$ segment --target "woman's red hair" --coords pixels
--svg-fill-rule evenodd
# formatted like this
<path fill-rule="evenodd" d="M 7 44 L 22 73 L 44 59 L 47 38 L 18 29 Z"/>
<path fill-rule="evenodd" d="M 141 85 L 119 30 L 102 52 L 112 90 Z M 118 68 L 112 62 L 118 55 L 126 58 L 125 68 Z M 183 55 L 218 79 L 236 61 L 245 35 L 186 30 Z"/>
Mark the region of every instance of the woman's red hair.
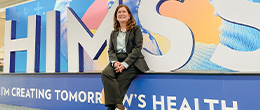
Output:
<path fill-rule="evenodd" d="M 124 7 L 125 7 L 128 12 L 130 16 L 130 18 L 127 22 L 126 27 L 127 27 L 127 31 L 133 29 L 131 28 L 135 28 L 134 27 L 136 23 L 136 22 L 129 8 L 125 5 L 119 5 L 116 9 L 114 15 L 114 30 L 117 31 L 120 29 L 120 25 L 117 19 L 117 13 L 119 9 L 119 8 Z"/>

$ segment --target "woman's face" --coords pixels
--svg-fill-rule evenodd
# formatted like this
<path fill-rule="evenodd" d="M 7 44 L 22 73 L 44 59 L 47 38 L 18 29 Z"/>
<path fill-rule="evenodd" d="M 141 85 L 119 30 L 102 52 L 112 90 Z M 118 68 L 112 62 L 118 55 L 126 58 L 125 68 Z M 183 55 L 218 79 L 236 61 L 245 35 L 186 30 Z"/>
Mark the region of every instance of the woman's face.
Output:
<path fill-rule="evenodd" d="M 130 19 L 130 15 L 125 7 L 123 7 L 119 8 L 119 10 L 117 12 L 117 19 L 119 23 L 125 23 Z"/>

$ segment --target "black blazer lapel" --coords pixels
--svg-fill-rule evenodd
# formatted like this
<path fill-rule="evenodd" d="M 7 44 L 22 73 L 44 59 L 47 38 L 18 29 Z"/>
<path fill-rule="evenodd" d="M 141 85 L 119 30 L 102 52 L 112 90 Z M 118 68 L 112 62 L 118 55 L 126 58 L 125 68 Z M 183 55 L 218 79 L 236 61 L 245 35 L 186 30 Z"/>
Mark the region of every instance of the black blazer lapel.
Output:
<path fill-rule="evenodd" d="M 115 31 L 113 35 L 113 37 L 112 41 L 114 45 L 114 51 L 117 52 L 117 38 L 119 31 Z"/>
<path fill-rule="evenodd" d="M 128 43 L 129 39 L 128 41 L 129 37 L 130 31 L 127 31 L 126 33 L 125 44 L 126 48 Z"/>

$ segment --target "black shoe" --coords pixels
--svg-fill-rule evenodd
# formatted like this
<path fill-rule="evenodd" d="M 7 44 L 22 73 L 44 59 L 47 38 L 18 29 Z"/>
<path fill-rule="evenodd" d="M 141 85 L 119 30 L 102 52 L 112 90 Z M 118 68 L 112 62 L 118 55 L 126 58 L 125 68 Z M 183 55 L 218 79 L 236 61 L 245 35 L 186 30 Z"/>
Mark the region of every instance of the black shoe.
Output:
<path fill-rule="evenodd" d="M 114 106 L 111 106 L 107 107 L 107 110 L 115 110 L 116 107 Z"/>
<path fill-rule="evenodd" d="M 125 106 L 124 108 L 123 104 L 116 104 L 116 108 L 118 108 L 120 110 L 125 110 Z"/>

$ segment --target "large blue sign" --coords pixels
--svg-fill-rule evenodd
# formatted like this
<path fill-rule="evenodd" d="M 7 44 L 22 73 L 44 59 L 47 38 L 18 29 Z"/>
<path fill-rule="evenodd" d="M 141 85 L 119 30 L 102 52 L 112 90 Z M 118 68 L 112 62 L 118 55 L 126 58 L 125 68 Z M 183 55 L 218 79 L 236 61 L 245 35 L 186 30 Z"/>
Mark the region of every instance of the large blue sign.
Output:
<path fill-rule="evenodd" d="M 260 91 L 259 87 L 260 83 L 260 76 L 240 75 L 164 75 L 147 75 L 140 75 L 134 80 L 125 96 L 123 103 L 130 110 L 257 110 L 260 106 L 259 104 L 260 100 Z M 102 96 L 101 91 L 103 87 L 101 79 L 99 74 L 51 74 L 47 75 L 1 75 L 0 78 L 0 103 L 45 109 L 66 110 L 76 109 L 99 110 L 104 110 L 105 107 L 101 100 Z"/>
<path fill-rule="evenodd" d="M 38 0 L 29 3 L 9 8 L 6 11 L 4 59 L 4 73 L 15 73 L 32 73 L 39 72 L 43 73 L 64 72 L 80 72 L 92 70 L 102 70 L 108 63 L 106 50 L 107 40 L 113 28 L 113 17 L 114 11 L 119 4 L 123 4 L 128 6 L 132 12 L 136 20 L 136 24 L 140 26 L 143 34 L 143 53 L 150 69 L 158 72 L 162 72 L 181 69 L 182 70 L 223 70 L 246 71 L 260 71 L 259 66 L 260 44 L 259 46 L 260 36 L 259 14 L 257 13 L 260 8 L 259 0 L 232 0 L 228 2 L 225 0 L 179 0 L 175 1 L 159 0 L 86 0 L 81 1 L 77 0 Z M 60 11 L 55 13 L 56 17 L 52 14 L 54 10 Z"/>

